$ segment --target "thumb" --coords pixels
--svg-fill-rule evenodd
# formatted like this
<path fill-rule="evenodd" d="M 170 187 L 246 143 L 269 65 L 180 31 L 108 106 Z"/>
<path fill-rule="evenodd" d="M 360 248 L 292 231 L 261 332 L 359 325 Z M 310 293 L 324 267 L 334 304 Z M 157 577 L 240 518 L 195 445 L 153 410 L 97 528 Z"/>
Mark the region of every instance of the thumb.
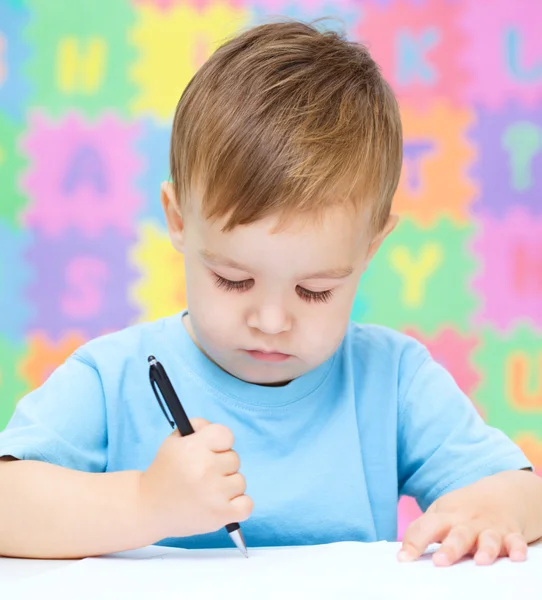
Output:
<path fill-rule="evenodd" d="M 201 418 L 194 418 L 189 420 L 195 432 L 197 432 L 209 425 L 211 424 L 208 420 Z"/>

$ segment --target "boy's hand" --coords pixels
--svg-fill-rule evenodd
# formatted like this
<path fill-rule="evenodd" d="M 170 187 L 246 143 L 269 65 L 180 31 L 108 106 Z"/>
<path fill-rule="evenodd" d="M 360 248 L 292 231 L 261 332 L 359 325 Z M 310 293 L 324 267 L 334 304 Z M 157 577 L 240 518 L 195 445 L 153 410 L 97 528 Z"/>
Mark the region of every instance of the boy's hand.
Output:
<path fill-rule="evenodd" d="M 532 473 L 520 471 L 501 473 L 481 480 L 471 485 L 444 495 L 432 504 L 425 514 L 411 524 L 406 530 L 398 557 L 401 562 L 418 559 L 430 543 L 442 542 L 440 549 L 433 556 L 434 563 L 439 566 L 447 566 L 453 564 L 465 556 L 472 555 L 478 565 L 492 564 L 500 556 L 509 556 L 512 561 L 524 561 L 527 554 L 527 544 L 538 539 L 542 534 L 542 514 L 539 507 L 542 500 L 542 481 Z"/>
<path fill-rule="evenodd" d="M 239 473 L 240 462 L 237 453 L 232 450 L 234 439 L 230 430 L 222 425 L 210 424 L 202 419 L 193 419 L 191 423 L 196 433 L 182 438 L 177 429 L 164 441 L 150 467 L 141 475 L 140 496 L 145 521 L 157 532 L 157 539 L 168 537 L 182 537 L 216 531 L 227 524 L 246 520 L 252 511 L 253 501 L 245 494 L 246 486 L 244 477 Z"/>

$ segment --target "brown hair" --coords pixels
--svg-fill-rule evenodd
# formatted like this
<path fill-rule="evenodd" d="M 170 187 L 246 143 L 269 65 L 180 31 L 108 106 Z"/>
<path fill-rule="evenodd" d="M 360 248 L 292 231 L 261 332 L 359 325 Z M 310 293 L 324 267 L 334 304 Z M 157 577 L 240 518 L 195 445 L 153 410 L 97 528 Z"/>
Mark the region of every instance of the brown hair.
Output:
<path fill-rule="evenodd" d="M 327 206 L 351 203 L 357 207 L 371 202 L 373 227 L 379 232 L 387 221 L 400 174 L 402 158 L 402 130 L 398 106 L 393 93 L 365 46 L 345 39 L 344 35 L 333 31 L 319 31 L 315 26 L 290 19 L 251 28 L 220 46 L 194 75 L 178 102 L 172 129 L 170 165 L 173 184 L 181 203 L 196 189 L 200 195 L 202 215 L 207 218 L 226 218 L 225 230 L 251 223 L 271 214 L 280 214 L 282 218 L 299 212 L 321 213 Z"/>

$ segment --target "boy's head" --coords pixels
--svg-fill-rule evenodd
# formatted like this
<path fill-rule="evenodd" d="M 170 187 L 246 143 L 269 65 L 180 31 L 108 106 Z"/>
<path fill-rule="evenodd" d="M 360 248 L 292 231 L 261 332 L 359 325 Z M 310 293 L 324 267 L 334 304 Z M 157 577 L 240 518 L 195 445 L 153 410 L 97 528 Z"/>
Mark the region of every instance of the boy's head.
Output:
<path fill-rule="evenodd" d="M 267 384 L 288 381 L 321 364 L 333 353 L 344 337 L 359 279 L 377 248 L 396 222 L 390 214 L 391 202 L 399 179 L 402 157 L 402 134 L 398 108 L 393 93 L 366 49 L 332 32 L 324 32 L 304 23 L 287 21 L 254 27 L 220 47 L 198 71 L 185 90 L 176 109 L 171 140 L 171 182 L 162 186 L 162 199 L 173 245 L 185 255 L 186 281 L 191 334 L 206 354 L 225 370 L 246 381 Z"/>

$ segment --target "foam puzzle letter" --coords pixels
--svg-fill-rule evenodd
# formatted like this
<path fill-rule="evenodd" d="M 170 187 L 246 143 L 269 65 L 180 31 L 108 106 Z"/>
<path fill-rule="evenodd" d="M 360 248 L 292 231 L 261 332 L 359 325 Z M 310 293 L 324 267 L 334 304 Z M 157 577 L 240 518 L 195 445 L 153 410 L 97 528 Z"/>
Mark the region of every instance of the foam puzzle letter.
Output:
<path fill-rule="evenodd" d="M 421 166 L 424 159 L 434 151 L 436 145 L 434 140 L 426 139 L 428 140 L 417 140 L 405 141 L 404 146 L 404 161 L 407 169 L 406 172 L 409 189 L 414 193 L 419 193 L 422 187 Z"/>
<path fill-rule="evenodd" d="M 520 57 L 521 53 L 520 48 L 522 40 L 522 36 L 516 28 L 510 27 L 504 33 L 504 49 L 508 70 L 511 76 L 518 81 L 529 83 L 542 80 L 542 60 L 538 61 L 530 67 L 522 66 Z"/>
<path fill-rule="evenodd" d="M 506 362 L 507 386 L 509 397 L 517 409 L 525 411 L 542 411 L 542 353 L 538 353 L 536 362 L 534 357 L 518 351 L 510 355 Z M 531 385 L 533 378 L 537 378 L 537 383 L 536 387 Z"/>
<path fill-rule="evenodd" d="M 511 187 L 518 191 L 529 190 L 534 184 L 532 163 L 535 156 L 542 151 L 542 129 L 538 127 L 534 124 L 526 121 L 522 121 L 513 124 L 506 128 L 502 138 L 502 146 L 508 153 L 511 178 Z"/>
<path fill-rule="evenodd" d="M 92 94 L 98 91 L 104 79 L 105 68 L 107 56 L 107 44 L 103 38 L 91 37 L 83 50 L 81 40 L 74 37 L 64 37 L 58 42 L 57 63 L 57 80 L 59 88 L 62 92 L 67 94 L 77 92 Z"/>
<path fill-rule="evenodd" d="M 80 256 L 71 260 L 66 267 L 66 275 L 67 291 L 61 296 L 61 305 L 65 314 L 73 319 L 89 318 L 96 315 L 103 309 L 104 289 L 109 278 L 109 269 L 103 261 L 95 257 L 89 256 Z"/>
<path fill-rule="evenodd" d="M 52 339 L 48 337 L 42 329 L 30 334 L 28 340 L 28 351 L 19 365 L 19 371 L 30 388 L 34 389 L 42 385 L 51 374 L 57 368 L 76 350 L 88 340 L 79 332 L 76 331 L 64 333 L 59 339 Z"/>
<path fill-rule="evenodd" d="M 513 276 L 513 288 L 518 294 L 525 295 L 535 294 L 542 300 L 542 239 L 538 243 L 532 244 L 525 243 L 524 241 L 519 242 L 511 249 Z"/>
<path fill-rule="evenodd" d="M 404 304 L 412 308 L 418 307 L 422 304 L 425 293 L 425 284 L 427 280 L 437 269 L 441 265 L 443 258 L 442 247 L 435 243 L 431 243 L 423 245 L 417 259 L 412 256 L 409 249 L 405 246 L 399 246 L 393 249 L 390 255 L 390 261 L 394 269 L 401 275 L 404 285 L 402 295 L 402 300 Z"/>
<path fill-rule="evenodd" d="M 87 184 L 91 186 L 97 194 L 102 196 L 106 194 L 108 190 L 107 177 L 105 166 L 100 153 L 93 147 L 89 145 L 81 145 L 75 152 L 69 163 L 63 182 L 62 188 L 66 194 L 73 194 L 78 185 L 83 184 Z"/>
<path fill-rule="evenodd" d="M 429 85 L 435 82 L 437 78 L 437 74 L 434 67 L 429 63 L 425 54 L 439 42 L 440 38 L 439 31 L 434 27 L 429 27 L 422 32 L 418 39 L 414 38 L 414 34 L 405 30 L 398 32 L 397 43 L 397 49 L 398 53 L 397 62 L 397 79 L 400 84 L 407 84 L 417 79 Z"/>

